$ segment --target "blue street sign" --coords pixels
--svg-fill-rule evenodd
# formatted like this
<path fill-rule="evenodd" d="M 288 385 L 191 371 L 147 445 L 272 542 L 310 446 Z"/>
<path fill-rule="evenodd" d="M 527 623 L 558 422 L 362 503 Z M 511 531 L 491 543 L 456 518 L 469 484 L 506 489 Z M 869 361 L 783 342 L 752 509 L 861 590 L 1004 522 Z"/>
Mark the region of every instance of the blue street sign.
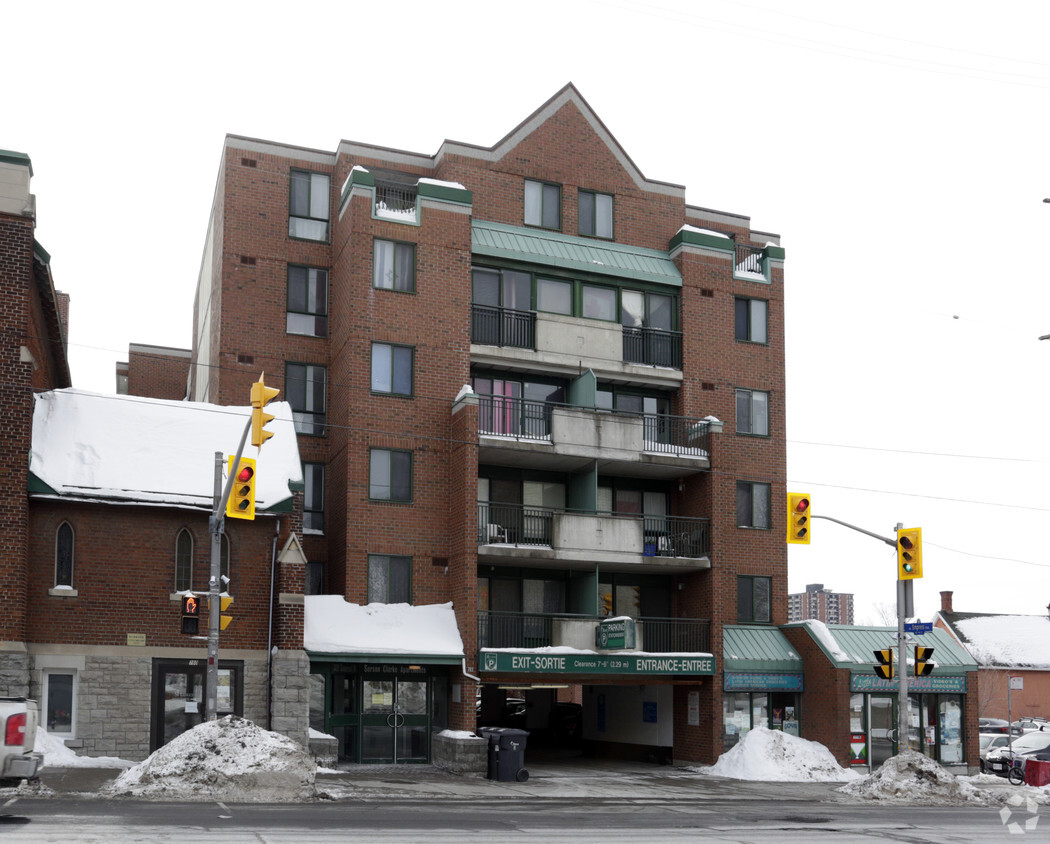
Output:
<path fill-rule="evenodd" d="M 914 623 L 905 623 L 904 628 L 905 632 L 920 634 L 930 633 L 933 628 L 933 623 L 922 623 L 916 622 Z"/>

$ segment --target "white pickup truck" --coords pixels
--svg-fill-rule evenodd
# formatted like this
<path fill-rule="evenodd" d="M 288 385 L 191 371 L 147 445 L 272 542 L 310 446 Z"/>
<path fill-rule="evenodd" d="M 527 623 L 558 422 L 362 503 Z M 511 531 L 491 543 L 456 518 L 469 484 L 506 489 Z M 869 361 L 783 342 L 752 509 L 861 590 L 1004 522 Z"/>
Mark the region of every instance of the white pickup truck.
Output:
<path fill-rule="evenodd" d="M 0 786 L 18 785 L 22 780 L 36 778 L 43 765 L 43 755 L 34 751 L 39 715 L 38 707 L 36 701 L 24 698 L 8 697 L 0 697 L 0 775 Z"/>

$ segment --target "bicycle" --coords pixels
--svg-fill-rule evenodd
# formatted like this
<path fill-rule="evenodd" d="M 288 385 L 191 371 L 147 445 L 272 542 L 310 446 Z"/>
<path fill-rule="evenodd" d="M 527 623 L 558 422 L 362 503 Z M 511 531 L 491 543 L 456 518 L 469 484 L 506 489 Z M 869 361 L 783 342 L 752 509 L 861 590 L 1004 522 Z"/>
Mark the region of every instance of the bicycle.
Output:
<path fill-rule="evenodd" d="M 1018 756 L 1013 759 L 1007 773 L 1008 781 L 1012 784 L 1017 785 L 1021 785 L 1025 783 L 1025 757 Z"/>

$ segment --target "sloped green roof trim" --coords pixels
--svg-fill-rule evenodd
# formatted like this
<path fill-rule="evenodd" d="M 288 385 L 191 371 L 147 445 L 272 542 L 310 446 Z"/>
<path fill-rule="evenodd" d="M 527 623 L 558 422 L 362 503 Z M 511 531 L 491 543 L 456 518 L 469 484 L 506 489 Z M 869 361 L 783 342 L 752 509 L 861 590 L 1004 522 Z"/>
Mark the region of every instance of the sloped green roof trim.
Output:
<path fill-rule="evenodd" d="M 727 237 L 683 228 L 679 230 L 671 240 L 670 247 L 672 251 L 682 245 L 688 245 L 728 252 L 732 255 L 735 251 L 735 244 L 733 240 Z"/>
<path fill-rule="evenodd" d="M 257 512 L 265 514 L 289 513 L 293 512 L 293 498 L 289 497 L 275 503 L 275 504 L 264 509 L 259 509 Z"/>
<path fill-rule="evenodd" d="M 593 274 L 612 276 L 681 287 L 682 283 L 681 275 L 674 263 L 662 251 L 567 235 L 557 232 L 524 228 L 491 222 L 475 220 L 472 224 L 472 248 L 475 255 L 505 260 L 511 260 Z"/>
<path fill-rule="evenodd" d="M 803 668 L 802 659 L 779 629 L 774 627 L 724 626 L 723 631 L 723 667 L 725 671 L 774 672 L 800 673 Z"/>
<path fill-rule="evenodd" d="M 27 491 L 30 494 L 58 495 L 57 491 L 30 471 L 28 472 Z"/>
<path fill-rule="evenodd" d="M 472 191 L 464 188 L 455 188 L 449 185 L 436 184 L 422 180 L 417 183 L 418 196 L 469 205 L 473 205 Z"/>
<path fill-rule="evenodd" d="M 813 625 L 805 621 L 784 625 L 781 629 L 804 627 L 835 667 L 848 669 L 853 673 L 872 673 L 875 665 L 874 650 L 897 646 L 897 629 L 889 627 L 861 627 L 849 625 Z M 911 634 L 908 646 L 909 652 L 915 644 L 934 647 L 933 661 L 936 665 L 935 673 L 956 675 L 979 670 L 968 652 L 944 630 L 935 627 L 929 634 Z M 833 641 L 829 643 L 819 632 L 821 626 L 825 626 Z"/>
<path fill-rule="evenodd" d="M 34 239 L 34 254 L 41 259 L 45 264 L 49 265 L 51 257 L 49 253 Z"/>
<path fill-rule="evenodd" d="M 27 154 L 15 151 L 5 150 L 0 150 L 0 162 L 4 163 L 28 166 L 29 170 L 30 176 L 34 175 L 30 158 Z"/>

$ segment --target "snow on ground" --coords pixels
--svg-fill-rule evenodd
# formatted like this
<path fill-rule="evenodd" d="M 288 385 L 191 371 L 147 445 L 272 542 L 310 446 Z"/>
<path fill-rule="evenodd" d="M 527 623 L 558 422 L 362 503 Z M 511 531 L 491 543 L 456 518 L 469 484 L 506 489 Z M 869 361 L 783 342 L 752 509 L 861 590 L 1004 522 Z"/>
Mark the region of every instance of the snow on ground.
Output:
<path fill-rule="evenodd" d="M 102 795 L 113 797 L 147 797 L 152 799 L 221 800 L 240 802 L 294 802 L 315 797 L 316 763 L 312 756 L 298 744 L 285 736 L 261 729 L 248 720 L 232 715 L 217 720 L 203 723 L 180 735 L 159 749 L 144 761 L 132 767 L 102 789 Z"/>
<path fill-rule="evenodd" d="M 833 782 L 861 778 L 856 772 L 841 767 L 832 754 L 824 745 L 765 727 L 756 727 L 743 736 L 735 746 L 721 756 L 712 767 L 696 769 L 702 773 L 741 780 L 795 782 Z"/>
<path fill-rule="evenodd" d="M 72 750 L 64 745 L 64 740 L 50 734 L 42 727 L 38 727 L 34 747 L 35 752 L 43 754 L 45 767 L 56 768 L 127 768 L 133 766 L 133 762 L 115 757 L 97 757 L 79 756 Z"/>

